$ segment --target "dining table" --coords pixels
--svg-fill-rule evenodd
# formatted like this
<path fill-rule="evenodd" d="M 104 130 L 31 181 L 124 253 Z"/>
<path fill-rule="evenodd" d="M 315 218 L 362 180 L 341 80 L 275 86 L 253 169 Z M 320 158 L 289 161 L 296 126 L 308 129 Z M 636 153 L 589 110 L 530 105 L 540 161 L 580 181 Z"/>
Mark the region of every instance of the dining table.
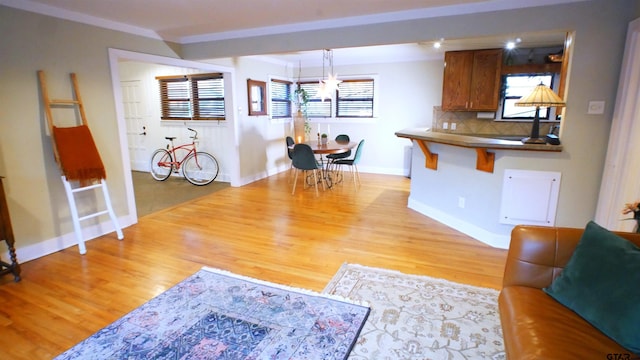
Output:
<path fill-rule="evenodd" d="M 331 188 L 334 183 L 340 182 L 341 178 L 332 176 L 330 166 L 330 161 L 324 156 L 330 154 L 337 154 L 344 153 L 355 148 L 358 144 L 358 142 L 350 141 L 345 141 L 329 140 L 325 143 L 314 140 L 303 142 L 308 145 L 316 155 L 320 155 L 320 161 L 322 168 L 322 179 L 328 188 Z M 292 150 L 295 144 L 288 147 Z"/>

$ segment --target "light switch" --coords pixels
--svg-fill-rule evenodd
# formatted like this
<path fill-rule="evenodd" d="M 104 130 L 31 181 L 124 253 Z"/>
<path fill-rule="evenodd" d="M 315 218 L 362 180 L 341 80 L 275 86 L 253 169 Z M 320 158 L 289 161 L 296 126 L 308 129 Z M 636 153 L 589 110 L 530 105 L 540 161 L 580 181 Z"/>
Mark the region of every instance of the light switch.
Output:
<path fill-rule="evenodd" d="M 588 114 L 603 114 L 604 112 L 605 105 L 605 101 L 590 101 L 588 105 Z"/>

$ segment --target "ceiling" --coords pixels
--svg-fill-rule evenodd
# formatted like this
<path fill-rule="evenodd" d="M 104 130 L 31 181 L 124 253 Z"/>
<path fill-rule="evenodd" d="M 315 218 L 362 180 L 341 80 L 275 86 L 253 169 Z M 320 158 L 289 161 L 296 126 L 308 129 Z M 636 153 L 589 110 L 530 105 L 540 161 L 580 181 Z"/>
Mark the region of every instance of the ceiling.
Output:
<path fill-rule="evenodd" d="M 491 11 L 568 3 L 586 0 L 232 0 L 11 0 L 0 0 L 0 4 L 56 17 L 184 44 L 189 43 L 328 28 Z M 362 62 L 366 59 L 391 57 L 409 59 L 421 59 L 440 56 L 443 51 L 476 48 L 501 47 L 509 39 L 501 38 L 446 39 L 441 49 L 434 49 L 431 43 L 403 44 L 380 47 L 349 49 L 335 49 L 334 54 L 334 65 Z M 297 63 L 302 60 L 308 65 L 322 63 L 322 55 L 321 51 L 279 54 L 276 60 Z M 543 46 L 563 40 L 564 34 L 542 33 L 523 36 L 523 45 Z"/>

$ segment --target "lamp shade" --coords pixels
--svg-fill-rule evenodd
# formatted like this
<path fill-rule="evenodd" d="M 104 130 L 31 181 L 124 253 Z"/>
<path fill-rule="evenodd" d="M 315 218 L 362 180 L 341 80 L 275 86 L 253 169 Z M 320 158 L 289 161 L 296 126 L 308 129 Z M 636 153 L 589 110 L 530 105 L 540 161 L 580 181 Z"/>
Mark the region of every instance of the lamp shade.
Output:
<path fill-rule="evenodd" d="M 541 83 L 535 87 L 533 91 L 528 95 L 521 98 L 514 103 L 515 106 L 525 107 L 534 106 L 542 107 L 557 106 L 564 106 L 565 102 L 548 87 Z"/>

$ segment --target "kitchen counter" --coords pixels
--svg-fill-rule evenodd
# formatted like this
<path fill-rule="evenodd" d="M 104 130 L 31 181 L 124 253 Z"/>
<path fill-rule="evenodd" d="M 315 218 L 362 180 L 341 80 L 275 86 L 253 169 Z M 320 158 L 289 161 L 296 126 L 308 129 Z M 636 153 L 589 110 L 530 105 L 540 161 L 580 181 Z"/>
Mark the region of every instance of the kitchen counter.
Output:
<path fill-rule="evenodd" d="M 563 150 L 562 145 L 536 144 L 525 144 L 518 140 L 505 140 L 497 138 L 493 138 L 455 134 L 451 133 L 433 132 L 426 128 L 408 128 L 396 132 L 395 135 L 399 137 L 415 140 L 421 148 L 427 160 L 425 166 L 430 169 L 436 170 L 437 166 L 438 154 L 432 153 L 428 147 L 428 143 L 436 143 L 471 148 L 475 149 L 477 153 L 477 160 L 476 169 L 488 172 L 493 172 L 495 157 L 495 153 L 487 151 L 488 149 L 501 150 L 537 151 L 554 152 L 559 152 Z"/>

